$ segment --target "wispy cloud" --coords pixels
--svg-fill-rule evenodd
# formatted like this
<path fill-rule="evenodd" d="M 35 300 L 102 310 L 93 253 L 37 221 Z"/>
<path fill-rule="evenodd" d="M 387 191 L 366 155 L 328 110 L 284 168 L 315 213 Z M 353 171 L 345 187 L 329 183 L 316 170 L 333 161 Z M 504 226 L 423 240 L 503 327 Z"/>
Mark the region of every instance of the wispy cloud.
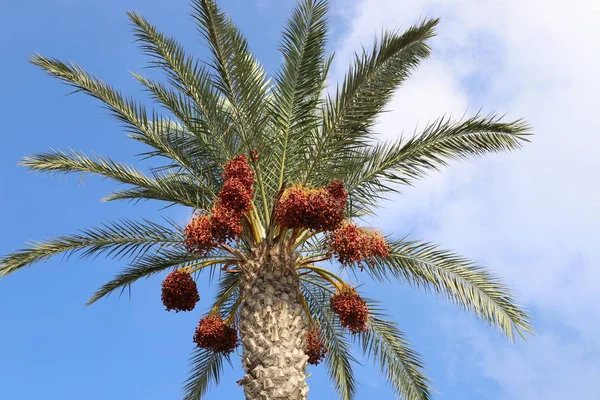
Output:
<path fill-rule="evenodd" d="M 600 4 L 595 1 L 577 1 L 571 4 L 534 0 L 479 1 L 471 0 L 419 0 L 408 2 L 389 0 L 363 0 L 357 3 L 348 21 L 349 31 L 340 42 L 336 75 L 341 78 L 352 52 L 369 43 L 382 27 L 405 28 L 425 16 L 442 16 L 439 36 L 433 41 L 434 55 L 396 95 L 387 114 L 381 118 L 378 130 L 387 137 L 413 133 L 417 126 L 448 112 L 459 118 L 467 109 L 471 114 L 479 110 L 508 112 L 507 119 L 525 117 L 533 126 L 536 134 L 522 152 L 491 157 L 471 163 L 453 164 L 449 170 L 433 174 L 414 188 L 409 188 L 382 222 L 389 227 L 405 226 L 417 236 L 434 240 L 488 265 L 515 288 L 519 298 L 535 313 L 538 335 L 527 344 L 516 347 L 500 346 L 481 338 L 477 341 L 481 355 L 474 363 L 482 363 L 483 367 L 474 369 L 502 387 L 499 394 L 488 398 L 532 399 L 597 398 L 600 387 L 591 373 L 599 374 L 600 362 L 588 356 L 600 352 L 598 337 L 600 326 L 594 307 L 600 287 L 600 257 L 596 249 L 600 236 L 600 189 L 597 184 L 600 159 L 597 154 L 600 143 L 599 108 L 596 95 L 600 89 L 600 79 L 596 66 L 600 64 L 600 36 L 594 27 L 600 16 Z"/>

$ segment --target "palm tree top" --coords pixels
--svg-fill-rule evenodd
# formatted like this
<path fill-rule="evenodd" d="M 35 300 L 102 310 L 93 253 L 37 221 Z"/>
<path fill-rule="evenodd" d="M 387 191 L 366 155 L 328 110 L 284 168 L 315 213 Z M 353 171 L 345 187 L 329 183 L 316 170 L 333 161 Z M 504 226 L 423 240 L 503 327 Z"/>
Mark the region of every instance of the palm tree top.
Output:
<path fill-rule="evenodd" d="M 424 19 L 405 31 L 385 31 L 371 46 L 356 55 L 342 82 L 328 92 L 327 79 L 333 56 L 327 54 L 327 0 L 302 0 L 293 11 L 281 38 L 282 65 L 271 77 L 251 53 L 244 37 L 213 0 L 192 0 L 193 19 L 210 50 L 210 58 L 203 63 L 187 53 L 176 40 L 164 34 L 136 12 L 128 12 L 139 46 L 150 59 L 150 66 L 162 70 L 168 79 L 160 81 L 133 74 L 159 107 L 153 110 L 124 94 L 76 64 L 35 54 L 30 61 L 76 90 L 100 100 L 124 126 L 129 137 L 148 146 L 146 156 L 160 160 L 162 167 L 144 171 L 106 157 L 54 150 L 24 158 L 20 164 L 36 172 L 97 174 L 126 185 L 104 198 L 105 202 L 153 200 L 189 207 L 195 216 L 186 228 L 170 220 L 120 220 L 47 241 L 36 241 L 0 260 L 1 277 L 54 255 L 78 253 L 83 257 L 99 255 L 131 260 L 122 272 L 95 292 L 88 304 L 132 285 L 136 280 L 174 269 L 199 277 L 205 271 L 219 272 L 218 292 L 210 308 L 212 315 L 222 316 L 226 325 L 236 326 L 241 302 L 240 276 L 246 262 L 261 249 L 278 245 L 295 254 L 294 265 L 299 271 L 302 306 L 326 347 L 325 365 L 341 399 L 354 399 L 357 384 L 352 369 L 348 325 L 340 321 L 329 303 L 333 296 L 355 290 L 334 271 L 336 265 L 360 278 L 369 277 L 377 281 L 396 280 L 433 291 L 472 312 L 502 332 L 510 340 L 532 331 L 528 316 L 514 301 L 508 288 L 486 270 L 475 263 L 430 243 L 406 239 L 400 231 L 389 238 L 355 225 L 362 217 L 376 213 L 380 200 L 454 160 L 519 149 L 527 140 L 531 130 L 523 120 L 507 121 L 493 112 L 456 120 L 441 116 L 412 137 L 388 141 L 379 139 L 373 126 L 394 93 L 430 53 L 429 41 L 435 34 L 438 19 Z M 375 360 L 397 395 L 407 400 L 430 399 L 430 383 L 423 373 L 421 359 L 378 303 L 364 299 L 370 317 L 355 334 L 365 352 Z M 185 387 L 186 399 L 201 399 L 212 381 L 218 382 L 227 354 L 198 347 L 194 352 L 190 374 Z M 317 204 L 320 199 L 332 207 L 331 218 L 316 225 L 292 219 L 289 209 L 298 205 L 299 198 Z M 213 221 L 233 224 L 217 235 Z M 357 242 L 370 244 L 357 251 Z M 238 171 L 247 167 L 246 176 Z"/>

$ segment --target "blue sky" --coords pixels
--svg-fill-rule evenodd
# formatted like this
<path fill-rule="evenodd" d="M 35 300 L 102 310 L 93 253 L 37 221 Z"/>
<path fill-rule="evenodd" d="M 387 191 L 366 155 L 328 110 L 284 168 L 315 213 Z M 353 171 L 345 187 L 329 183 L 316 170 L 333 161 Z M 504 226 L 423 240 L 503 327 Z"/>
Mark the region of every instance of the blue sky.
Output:
<path fill-rule="evenodd" d="M 443 17 L 439 37 L 434 40 L 434 54 L 395 98 L 377 128 L 385 138 L 410 133 L 430 119 L 447 112 L 460 117 L 466 110 L 507 111 L 509 117 L 526 117 L 537 130 L 533 143 L 522 152 L 453 165 L 448 171 L 434 174 L 392 201 L 373 223 L 392 233 L 436 241 L 490 267 L 509 284 L 532 313 L 537 333 L 528 343 L 508 344 L 493 330 L 444 301 L 401 285 L 366 285 L 366 295 L 383 300 L 424 359 L 436 390 L 435 399 L 529 399 L 600 398 L 600 342 L 600 322 L 594 309 L 600 283 L 596 247 L 600 234 L 600 194 L 593 171 L 599 171 L 597 105 L 594 95 L 600 88 L 600 78 L 593 72 L 600 59 L 594 23 L 600 15 L 595 2 L 582 0 L 566 10 L 559 2 L 522 1 L 422 0 L 407 2 L 392 0 L 360 0 L 350 4 L 340 0 L 332 2 L 332 47 L 337 53 L 332 79 L 340 79 L 353 51 L 369 44 L 382 27 L 404 28 L 424 15 Z M 184 222 L 187 210 L 161 210 L 161 205 L 101 203 L 99 199 L 115 188 L 113 183 L 95 178 L 34 176 L 15 164 L 25 155 L 53 148 L 92 152 L 135 163 L 134 155 L 142 151 L 96 101 L 80 95 L 64 96 L 70 91 L 26 62 L 32 52 L 75 61 L 123 91 L 145 98 L 128 71 L 141 71 L 147 59 L 137 50 L 125 12 L 137 10 L 161 29 L 175 36 L 192 52 L 201 57 L 207 54 L 191 20 L 187 1 L 119 1 L 25 0 L 11 3 L 0 15 L 0 51 L 2 62 L 0 106 L 4 144 L 0 149 L 0 204 L 1 210 L 0 255 L 21 247 L 27 239 L 44 239 L 122 217 L 167 215 Z M 83 305 L 94 290 L 117 272 L 123 263 L 110 260 L 62 260 L 58 257 L 0 281 L 0 399 L 177 399 L 185 376 L 193 331 L 206 301 L 196 313 L 165 313 L 160 302 L 160 278 L 137 283 L 130 297 L 112 297 L 86 309 Z M 254 52 L 271 72 L 280 62 L 276 49 L 280 31 L 294 2 L 270 0 L 221 0 L 221 4 L 247 36 Z M 358 399 L 394 398 L 369 362 L 356 368 L 361 381 Z M 242 398 L 242 391 L 233 383 L 243 375 L 236 357 L 220 385 L 205 398 Z M 315 367 L 309 380 L 312 400 L 334 398 L 323 367 Z M 211 287 L 204 281 L 200 286 L 202 300 L 210 299 Z"/>

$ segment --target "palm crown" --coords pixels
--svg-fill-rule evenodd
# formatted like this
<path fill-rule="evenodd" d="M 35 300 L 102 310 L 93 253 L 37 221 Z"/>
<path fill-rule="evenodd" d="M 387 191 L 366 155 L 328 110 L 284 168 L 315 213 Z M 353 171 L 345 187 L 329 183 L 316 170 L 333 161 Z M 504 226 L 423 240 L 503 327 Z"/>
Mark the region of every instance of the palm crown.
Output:
<path fill-rule="evenodd" d="M 138 41 L 154 67 L 166 72 L 167 84 L 133 74 L 167 113 L 152 112 L 75 64 L 35 55 L 30 61 L 76 89 L 102 101 L 127 128 L 128 136 L 151 147 L 146 156 L 167 160 L 162 167 L 145 172 L 105 157 L 89 156 L 73 151 L 53 151 L 25 158 L 21 164 L 33 170 L 64 173 L 81 172 L 99 174 L 129 186 L 110 194 L 105 201 L 154 199 L 190 207 L 197 213 L 186 228 L 169 221 L 163 222 L 121 220 L 45 242 L 36 242 L 0 260 L 0 274 L 6 275 L 56 254 L 79 252 L 83 257 L 99 254 L 131 258 L 130 265 L 93 295 L 88 305 L 143 278 L 175 269 L 163 284 L 163 300 L 169 309 L 190 310 L 197 300 L 189 274 L 199 277 L 202 271 L 219 271 L 217 295 L 204 322 L 229 329 L 230 345 L 218 349 L 200 323 L 185 394 L 187 399 L 201 398 L 213 380 L 218 382 L 224 360 L 238 342 L 235 329 L 243 321 L 242 309 L 250 294 L 242 289 L 245 264 L 261 249 L 278 247 L 294 255 L 291 262 L 299 280 L 299 301 L 309 329 L 307 348 L 310 363 L 323 359 L 340 398 L 353 399 L 356 387 L 349 337 L 354 334 L 365 352 L 376 361 L 398 396 L 409 400 L 430 398 L 429 381 L 422 373 L 421 361 L 394 322 L 386 320 L 380 304 L 360 298 L 354 289 L 326 265 L 315 265 L 333 257 L 346 269 L 377 280 L 396 280 L 434 291 L 480 316 L 511 339 L 530 331 L 528 317 L 513 301 L 508 289 L 477 264 L 427 242 L 382 237 L 375 231 L 357 228 L 351 221 L 375 212 L 378 200 L 452 160 L 519 148 L 529 133 L 523 121 L 505 122 L 493 113 L 455 121 L 443 117 L 427 126 L 415 137 L 388 142 L 378 141 L 372 126 L 392 95 L 430 51 L 427 41 L 433 36 L 438 19 L 423 20 L 404 32 L 385 31 L 370 49 L 357 54 L 342 83 L 330 95 L 325 93 L 332 57 L 326 55 L 328 4 L 322 0 L 302 0 L 291 16 L 281 42 L 283 64 L 271 80 L 252 55 L 243 36 L 212 0 L 193 0 L 193 17 L 212 54 L 206 65 L 193 59 L 175 40 L 163 34 L 137 13 L 129 13 Z"/>

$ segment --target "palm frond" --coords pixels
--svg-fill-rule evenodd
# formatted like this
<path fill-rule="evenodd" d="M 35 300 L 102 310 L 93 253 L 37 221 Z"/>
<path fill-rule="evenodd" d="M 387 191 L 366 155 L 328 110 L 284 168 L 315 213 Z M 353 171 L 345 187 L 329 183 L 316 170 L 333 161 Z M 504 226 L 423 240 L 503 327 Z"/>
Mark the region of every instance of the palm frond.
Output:
<path fill-rule="evenodd" d="M 257 151 L 262 159 L 268 159 L 272 150 L 272 133 L 267 124 L 269 120 L 269 84 L 265 72 L 250 51 L 246 40 L 231 21 L 217 6 L 213 0 L 193 0 L 193 16 L 197 22 L 199 30 L 206 40 L 213 59 L 210 64 L 215 72 L 213 76 L 213 83 L 223 96 L 227 99 L 234 128 L 239 135 L 240 145 L 244 152 Z M 264 226 L 268 226 L 268 218 L 270 211 L 270 202 L 277 192 L 278 188 L 274 177 L 264 177 L 263 173 L 272 172 L 263 170 L 264 163 L 251 160 L 257 175 L 258 193 L 262 201 L 255 204 Z"/>
<path fill-rule="evenodd" d="M 188 374 L 184 389 L 185 395 L 184 400 L 200 400 L 212 384 L 218 385 L 223 368 L 223 361 L 226 360 L 231 364 L 229 358 L 224 356 L 220 353 L 216 353 L 206 349 L 195 348 L 190 361 L 191 368 Z M 225 318 L 235 311 L 234 309 L 239 295 L 239 274 L 225 274 L 220 281 L 215 300 L 211 309 L 218 307 L 221 313 Z"/>
<path fill-rule="evenodd" d="M 214 163 L 221 164 L 231 157 L 236 152 L 236 142 L 234 130 L 230 129 L 231 122 L 227 107 L 224 102 L 225 98 L 220 95 L 212 84 L 210 73 L 196 60 L 185 52 L 182 46 L 174 39 L 163 34 L 139 14 L 129 11 L 128 16 L 135 26 L 135 34 L 143 51 L 153 59 L 152 65 L 161 69 L 166 73 L 170 83 L 181 92 L 177 95 L 158 84 L 148 85 L 149 81 L 141 81 L 149 90 L 155 94 L 155 98 L 169 108 L 198 138 L 202 146 L 207 146 L 208 154 Z M 185 101 L 184 98 L 192 101 Z"/>
<path fill-rule="evenodd" d="M 222 164 L 230 159 L 228 145 L 220 142 L 212 135 L 210 139 L 199 137 L 200 130 L 192 131 L 197 127 L 195 114 L 184 115 L 187 125 L 176 120 L 166 119 L 152 121 L 151 126 L 157 137 L 164 147 L 193 161 L 189 164 L 193 167 L 193 175 L 217 187 L 221 184 L 220 178 Z M 177 163 L 170 163 L 154 168 L 154 170 L 169 170 L 186 171 Z M 177 111 L 183 113 L 192 108 L 185 97 L 178 95 L 179 105 L 187 109 Z M 148 157 L 161 156 L 160 151 L 150 151 L 143 154 Z M 165 87 L 155 82 L 148 81 L 150 85 Z M 174 91 L 170 90 L 167 96 L 176 95 Z M 217 150 L 218 146 L 223 148 Z"/>
<path fill-rule="evenodd" d="M 209 349 L 195 348 L 190 359 L 190 371 L 188 372 L 189 378 L 186 380 L 184 390 L 184 400 L 200 400 L 204 395 L 212 384 L 218 385 L 223 371 L 223 362 L 228 359 L 222 353 L 214 352 Z"/>
<path fill-rule="evenodd" d="M 196 101 L 199 109 L 203 109 L 202 104 L 209 99 L 204 98 L 207 94 L 215 96 L 214 92 L 210 90 L 210 79 L 203 66 L 191 56 L 187 54 L 183 48 L 174 38 L 166 36 L 142 16 L 134 12 L 127 12 L 128 16 L 134 25 L 134 33 L 143 51 L 153 59 L 151 66 L 158 67 L 166 73 L 170 83 L 183 93 Z"/>
<path fill-rule="evenodd" d="M 461 257 L 452 252 L 438 248 L 438 246 L 425 242 L 399 240 L 390 243 L 392 249 L 388 259 L 379 259 L 372 268 L 366 268 L 365 271 L 378 280 L 394 278 L 400 279 L 420 288 L 430 289 L 468 310 L 474 312 L 481 318 L 504 333 L 510 340 L 514 340 L 515 332 L 525 339 L 524 333 L 530 333 L 532 328 L 527 314 L 515 303 L 510 290 L 491 274 L 471 261 Z"/>
<path fill-rule="evenodd" d="M 348 340 L 345 332 L 333 314 L 331 310 L 329 302 L 333 293 L 322 288 L 329 283 L 323 280 L 319 283 L 319 278 L 315 276 L 306 276 L 302 278 L 301 287 L 302 293 L 307 303 L 308 308 L 314 321 L 318 322 L 323 339 L 328 351 L 325 361 L 327 366 L 330 378 L 339 396 L 343 400 L 350 400 L 354 399 L 357 386 L 352 367 L 352 362 L 357 362 L 351 353 L 351 346 Z"/>
<path fill-rule="evenodd" d="M 371 315 L 368 324 L 369 330 L 358 335 L 357 338 L 361 345 L 365 354 L 374 359 L 379 365 L 380 370 L 394 390 L 396 395 L 404 400 L 431 400 L 430 387 L 430 380 L 422 373 L 423 365 L 419 355 L 412 349 L 404 334 L 399 330 L 394 322 L 386 320 L 381 308 L 373 300 L 367 301 Z"/>
<path fill-rule="evenodd" d="M 279 187 L 283 182 L 287 172 L 291 167 L 298 171 L 303 167 L 300 162 L 304 157 L 305 147 L 303 141 L 310 131 L 316 128 L 317 118 L 316 112 L 320 102 L 320 94 L 324 77 L 322 69 L 325 62 L 324 55 L 326 44 L 327 23 L 325 17 L 328 10 L 328 5 L 326 1 L 318 0 L 304 0 L 294 10 L 283 35 L 283 40 L 280 48 L 284 58 L 281 70 L 277 73 L 274 96 L 272 104 L 272 116 L 275 128 L 278 133 L 275 137 L 275 143 L 278 147 L 276 152 L 279 162 Z M 293 180 L 297 173 L 290 173 L 287 179 Z"/>
<path fill-rule="evenodd" d="M 188 96 L 177 91 L 160 82 L 155 81 L 136 73 L 132 73 L 133 77 L 137 79 L 146 89 L 151 94 L 153 99 L 157 101 L 174 115 L 191 135 L 195 135 L 202 139 L 211 134 L 210 130 L 206 127 L 201 114 Z M 203 149 L 208 157 L 209 152 L 214 150 L 211 143 L 211 148 Z M 204 145 L 209 146 L 209 143 L 200 143 Z"/>
<path fill-rule="evenodd" d="M 41 67 L 50 75 L 63 81 L 70 86 L 74 87 L 76 92 L 83 92 L 102 101 L 118 120 L 124 123 L 128 130 L 131 137 L 154 148 L 159 155 L 166 157 L 178 163 L 182 167 L 193 174 L 198 170 L 195 160 L 189 157 L 178 148 L 169 146 L 169 142 L 165 142 L 162 137 L 162 130 L 152 129 L 159 126 L 164 119 L 155 115 L 148 116 L 147 110 L 136 103 L 133 99 L 124 97 L 121 93 L 95 76 L 88 73 L 75 63 L 66 64 L 54 58 L 47 58 L 41 55 L 33 55 L 30 60 L 33 64 Z"/>
<path fill-rule="evenodd" d="M 213 0 L 193 0 L 194 16 L 198 24 L 198 29 L 204 37 L 212 54 L 213 83 L 223 96 L 228 100 L 234 128 L 238 133 L 242 148 L 247 152 L 255 149 L 263 159 L 267 159 L 272 151 L 272 133 L 267 124 L 269 120 L 269 84 L 264 70 L 249 50 L 248 43 L 226 14 L 221 11 Z M 261 196 L 262 202 L 255 204 L 259 210 L 259 216 L 264 215 L 264 224 L 266 225 L 270 208 L 269 200 L 274 196 L 278 189 L 271 178 L 263 176 L 263 163 L 253 162 L 257 174 L 258 188 L 257 194 Z"/>
<path fill-rule="evenodd" d="M 208 185 L 199 186 L 197 181 L 180 174 L 167 173 L 155 174 L 153 178 L 147 176 L 133 167 L 119 163 L 109 158 L 96 156 L 89 157 L 81 153 L 73 151 L 66 152 L 51 150 L 51 151 L 34 155 L 23 159 L 19 164 L 34 171 L 56 173 L 72 173 L 79 172 L 97 174 L 127 184 L 136 186 L 133 192 L 122 192 L 118 195 L 109 196 L 108 200 L 131 198 L 133 196 L 125 196 L 124 193 L 139 193 L 140 189 L 150 198 L 168 201 L 197 208 L 205 208 L 215 194 Z"/>
<path fill-rule="evenodd" d="M 170 249 L 161 249 L 153 254 L 146 254 L 136 260 L 112 279 L 97 290 L 86 304 L 88 306 L 120 289 L 122 293 L 125 289 L 130 288 L 133 283 L 142 278 L 149 278 L 167 269 L 185 267 L 198 262 L 198 257 L 182 249 Z"/>
<path fill-rule="evenodd" d="M 171 192 L 164 192 L 164 190 L 156 190 L 151 188 L 137 187 L 115 191 L 101 199 L 106 202 L 111 201 L 123 200 L 130 201 L 135 203 L 144 200 L 156 200 L 192 207 L 195 209 L 208 211 L 210 209 L 211 203 L 206 199 L 197 195 L 194 191 L 195 187 L 190 187 L 189 179 L 176 174 L 163 176 L 159 182 L 161 186 L 170 188 Z M 177 196 L 177 192 L 181 192 L 184 196 Z"/>
<path fill-rule="evenodd" d="M 153 248 L 161 248 L 167 246 L 182 247 L 184 240 L 182 232 L 147 220 L 140 221 L 122 220 L 118 222 L 106 223 L 98 227 L 93 227 L 69 236 L 63 236 L 44 242 L 32 241 L 27 248 L 15 252 L 0 259 L 0 275 L 5 276 L 14 272 L 24 267 L 62 253 L 69 255 L 79 252 L 81 258 L 104 254 L 112 258 L 135 257 L 140 255 Z"/>
<path fill-rule="evenodd" d="M 310 237 L 301 244 L 299 250 L 305 257 L 309 257 L 313 256 L 317 254 L 322 254 L 323 250 L 325 247 L 326 239 L 325 235 L 321 234 L 315 234 L 314 236 Z"/>
<path fill-rule="evenodd" d="M 202 144 L 200 147 L 196 136 L 191 136 L 189 131 L 176 122 L 169 119 L 155 117 L 148 123 L 151 130 L 153 143 L 158 150 L 154 150 L 144 153 L 146 158 L 153 157 L 167 157 L 174 161 L 160 168 L 162 170 L 167 170 L 176 171 L 178 175 L 188 175 L 194 178 L 197 184 L 201 186 L 206 190 L 212 193 L 217 193 L 220 185 L 219 175 L 221 165 L 217 164 L 212 157 L 208 157 L 207 152 L 213 147 Z"/>
<path fill-rule="evenodd" d="M 217 6 L 213 0 L 193 0 L 193 16 L 198 23 L 198 28 L 206 39 L 213 58 L 211 65 L 214 70 L 213 83 L 228 100 L 233 110 L 233 117 L 236 121 L 247 152 L 255 146 L 266 120 L 267 86 L 266 74 L 249 50 L 247 42 L 232 22 Z"/>
<path fill-rule="evenodd" d="M 312 162 L 306 172 L 306 181 L 317 179 L 325 172 L 325 178 L 329 178 L 331 168 L 343 160 L 343 156 L 362 144 L 377 116 L 381 113 L 396 89 L 403 83 L 420 61 L 429 56 L 431 50 L 425 41 L 434 36 L 434 29 L 438 23 L 438 19 L 430 19 L 412 27 L 402 34 L 394 32 L 384 32 L 380 41 L 375 43 L 370 53 L 364 52 L 356 57 L 355 63 L 351 66 L 341 87 L 334 98 L 327 101 L 323 118 L 323 126 L 313 141 L 313 151 Z"/>
<path fill-rule="evenodd" d="M 523 143 L 528 141 L 527 137 L 530 133 L 530 127 L 521 120 L 504 123 L 501 116 L 492 113 L 484 116 L 478 114 L 465 120 L 453 121 L 449 118 L 441 118 L 431 123 L 418 135 L 405 142 L 401 139 L 392 144 L 380 144 L 353 161 L 358 166 L 364 167 L 354 170 L 352 176 L 348 177 L 349 187 L 351 191 L 365 185 L 374 185 L 380 190 L 389 190 L 384 182 L 407 184 L 423 176 L 429 171 L 445 166 L 449 160 L 467 159 L 485 154 L 519 149 Z"/>
<path fill-rule="evenodd" d="M 235 143 L 225 143 L 224 134 L 212 131 L 194 104 L 188 96 L 174 90 L 159 82 L 154 81 L 135 73 L 131 74 L 151 93 L 153 98 L 173 114 L 181 122 L 169 120 L 162 121 L 158 124 L 153 126 L 153 131 L 159 136 L 164 146 L 178 153 L 183 157 L 194 161 L 192 165 L 194 174 L 204 181 L 208 182 L 210 187 L 218 187 L 220 183 L 221 166 L 231 157 L 230 149 L 235 147 Z M 154 151 L 155 156 L 161 154 Z"/>

